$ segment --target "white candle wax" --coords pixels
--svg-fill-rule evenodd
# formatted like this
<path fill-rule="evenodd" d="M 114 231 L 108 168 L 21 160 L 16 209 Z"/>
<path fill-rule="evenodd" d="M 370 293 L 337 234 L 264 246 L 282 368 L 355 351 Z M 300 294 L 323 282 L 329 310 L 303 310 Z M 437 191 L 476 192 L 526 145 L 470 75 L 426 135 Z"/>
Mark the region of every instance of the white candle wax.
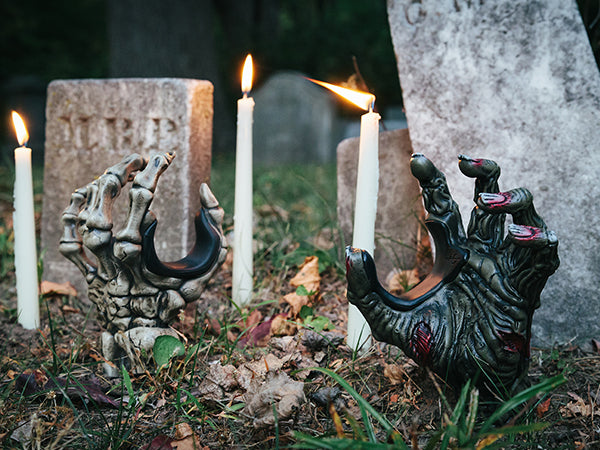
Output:
<path fill-rule="evenodd" d="M 253 208 L 252 204 L 253 194 L 252 176 L 253 172 L 252 163 L 252 140 L 253 136 L 252 129 L 254 101 L 251 97 L 245 97 L 238 100 L 235 184 L 234 231 L 232 287 L 232 300 L 239 306 L 244 306 L 250 304 L 253 287 L 253 250 L 252 246 L 253 234 Z"/>
<path fill-rule="evenodd" d="M 13 217 L 15 265 L 16 278 L 18 322 L 26 329 L 34 329 L 39 327 L 39 304 L 36 243 L 31 158 L 31 148 L 20 147 L 15 150 L 14 212 Z"/>
<path fill-rule="evenodd" d="M 361 117 L 361 125 L 360 136 L 354 223 L 352 247 L 368 251 L 372 256 L 375 246 L 374 241 L 379 179 L 378 143 L 379 137 L 379 114 L 370 111 Z M 354 350 L 366 350 L 371 346 L 370 327 L 356 306 L 349 303 L 347 344 Z"/>

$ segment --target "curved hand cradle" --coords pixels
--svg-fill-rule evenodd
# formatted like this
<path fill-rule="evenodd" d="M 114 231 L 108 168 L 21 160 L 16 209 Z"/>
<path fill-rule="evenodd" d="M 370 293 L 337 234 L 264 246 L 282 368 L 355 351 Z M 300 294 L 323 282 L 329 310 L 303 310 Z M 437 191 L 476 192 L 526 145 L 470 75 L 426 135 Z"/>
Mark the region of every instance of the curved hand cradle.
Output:
<path fill-rule="evenodd" d="M 405 293 L 397 297 L 385 290 L 381 284 L 377 281 L 374 290 L 390 308 L 400 311 L 410 311 L 421 304 L 439 290 L 443 284 L 452 281 L 458 274 L 468 259 L 469 252 L 455 244 L 450 242 L 448 229 L 446 223 L 439 221 L 429 220 L 425 223 L 433 238 L 436 250 L 435 262 L 431 273 L 421 282 Z M 367 252 L 363 252 L 363 258 L 371 258 L 370 264 L 365 264 L 369 271 L 375 271 L 375 266 L 371 257 Z M 375 273 L 372 279 L 378 280 Z"/>
<path fill-rule="evenodd" d="M 153 221 L 143 233 L 142 240 L 142 260 L 149 271 L 157 275 L 185 279 L 190 279 L 197 278 L 208 272 L 218 259 L 221 249 L 221 242 L 220 235 L 204 209 L 203 207 L 196 216 L 195 221 L 196 238 L 194 246 L 187 256 L 178 261 L 168 262 L 162 262 L 157 256 L 154 243 L 154 237 L 157 225 L 157 220 Z"/>

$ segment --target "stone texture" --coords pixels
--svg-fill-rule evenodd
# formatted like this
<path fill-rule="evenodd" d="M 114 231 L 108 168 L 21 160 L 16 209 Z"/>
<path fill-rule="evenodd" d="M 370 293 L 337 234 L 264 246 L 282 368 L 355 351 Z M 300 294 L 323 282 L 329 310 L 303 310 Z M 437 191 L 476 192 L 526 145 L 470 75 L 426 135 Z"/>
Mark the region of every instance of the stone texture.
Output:
<path fill-rule="evenodd" d="M 301 73 L 294 72 L 281 72 L 272 76 L 257 90 L 252 92 L 256 106 L 254 112 L 254 139 L 253 158 L 255 163 L 268 165 L 290 163 L 316 163 L 333 162 L 335 157 L 333 150 L 335 141 L 334 137 L 335 105 L 333 95 L 324 89 L 306 80 Z"/>
<path fill-rule="evenodd" d="M 162 260 L 176 260 L 186 254 L 193 243 L 193 218 L 200 205 L 199 189 L 202 182 L 208 182 L 210 175 L 213 107 L 212 102 L 213 87 L 209 81 L 170 78 L 154 79 L 134 79 L 81 80 L 60 80 L 50 83 L 47 94 L 44 187 L 42 219 L 42 249 L 46 252 L 44 256 L 44 279 L 57 282 L 70 281 L 75 284 L 81 294 L 87 290 L 82 276 L 75 266 L 58 252 L 58 244 L 62 234 L 61 217 L 63 210 L 69 205 L 71 193 L 77 188 L 85 185 L 128 154 L 138 153 L 145 157 L 157 152 L 176 151 L 177 157 L 161 178 L 151 207 L 159 219 L 156 238 L 157 251 Z M 129 201 L 127 188 L 122 191 L 113 211 L 115 229 L 119 230 L 125 221 Z"/>
<path fill-rule="evenodd" d="M 600 227 L 595 223 L 600 214 L 600 184 L 596 182 L 600 158 L 597 148 L 600 137 L 600 76 L 574 0 L 507 0 L 490 2 L 459 0 L 424 2 L 409 0 L 388 0 L 388 13 L 413 149 L 425 154 L 445 173 L 453 196 L 460 205 L 464 220 L 468 220 L 472 201 L 473 182 L 460 174 L 455 156 L 459 153 L 496 160 L 503 169 L 499 187 L 504 190 L 524 185 L 533 193 L 537 210 L 559 237 L 560 268 L 550 279 L 542 296 L 542 306 L 534 318 L 534 342 L 543 346 L 576 338 L 579 343 L 600 335 L 599 311 Z"/>
<path fill-rule="evenodd" d="M 418 183 L 411 173 L 409 164 L 412 151 L 408 130 L 404 129 L 379 133 L 379 166 L 380 174 L 377 217 L 376 222 L 375 260 L 380 281 L 385 284 L 386 277 L 393 268 L 410 269 L 414 267 L 420 216 L 423 210 Z M 341 141 L 337 148 L 337 174 L 338 220 L 344 236 L 344 242 L 350 245 L 352 241 L 359 145 L 359 138 L 351 138 Z"/>

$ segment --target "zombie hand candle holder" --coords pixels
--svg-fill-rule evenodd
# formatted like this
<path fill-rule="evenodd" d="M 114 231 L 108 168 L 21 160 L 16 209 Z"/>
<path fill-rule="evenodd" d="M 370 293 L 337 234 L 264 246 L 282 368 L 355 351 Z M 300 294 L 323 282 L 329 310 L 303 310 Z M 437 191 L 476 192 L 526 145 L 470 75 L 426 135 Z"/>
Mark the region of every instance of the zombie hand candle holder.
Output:
<path fill-rule="evenodd" d="M 457 386 L 469 379 L 477 379 L 478 386 L 515 391 L 527 373 L 533 311 L 540 306 L 540 294 L 548 278 L 558 268 L 557 238 L 534 209 L 531 192 L 523 188 L 499 193 L 498 180 L 501 168 L 493 161 L 459 156 L 459 167 L 463 174 L 475 179 L 475 207 L 472 212 L 467 234 L 465 234 L 457 205 L 450 195 L 444 175 L 424 155 L 414 154 L 411 160 L 411 171 L 421 185 L 425 207 L 428 212 L 426 224 L 434 240 L 436 255 L 433 270 L 421 283 L 399 297 L 390 294 L 379 284 L 373 258 L 365 251 L 348 247 L 346 253 L 348 300 L 358 307 L 368 322 L 376 339 L 398 346 L 403 352 L 421 365 L 428 366 L 449 383 Z M 508 225 L 508 234 L 504 238 L 505 214 L 512 215 L 513 224 Z"/>
<path fill-rule="evenodd" d="M 178 336 L 170 326 L 187 303 L 197 300 L 207 282 L 226 257 L 226 242 L 222 231 L 223 211 L 207 185 L 202 183 L 200 194 L 202 207 L 195 220 L 196 242 L 189 254 L 178 262 L 162 263 L 155 253 L 154 241 L 157 219 L 149 209 L 159 178 L 175 157 L 174 153 L 152 155 L 149 161 L 136 154 L 128 156 L 97 179 L 72 193 L 70 204 L 62 216 L 64 231 L 58 250 L 81 270 L 88 284 L 88 296 L 97 306 L 101 323 L 105 330 L 102 334 L 102 351 L 106 360 L 112 363 L 104 365 L 106 375 L 116 376 L 121 362 L 137 373 L 144 371 L 156 338 L 162 335 Z M 133 181 L 130 191 L 130 204 L 125 228 L 113 234 L 112 206 L 122 188 L 128 181 Z M 86 248 L 95 257 L 96 263 L 87 256 Z"/>

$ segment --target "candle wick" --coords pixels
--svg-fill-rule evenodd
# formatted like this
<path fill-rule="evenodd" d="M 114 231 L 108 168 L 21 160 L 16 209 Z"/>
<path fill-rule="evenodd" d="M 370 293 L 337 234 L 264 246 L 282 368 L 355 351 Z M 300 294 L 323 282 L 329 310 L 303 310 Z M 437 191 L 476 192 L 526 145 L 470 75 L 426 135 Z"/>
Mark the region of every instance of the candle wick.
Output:
<path fill-rule="evenodd" d="M 244 99 L 248 97 L 248 93 L 250 92 L 247 91 L 243 91 L 243 97 Z"/>
<path fill-rule="evenodd" d="M 369 113 L 372 113 L 374 111 L 374 107 L 375 99 L 373 99 L 370 104 L 369 107 Z"/>

